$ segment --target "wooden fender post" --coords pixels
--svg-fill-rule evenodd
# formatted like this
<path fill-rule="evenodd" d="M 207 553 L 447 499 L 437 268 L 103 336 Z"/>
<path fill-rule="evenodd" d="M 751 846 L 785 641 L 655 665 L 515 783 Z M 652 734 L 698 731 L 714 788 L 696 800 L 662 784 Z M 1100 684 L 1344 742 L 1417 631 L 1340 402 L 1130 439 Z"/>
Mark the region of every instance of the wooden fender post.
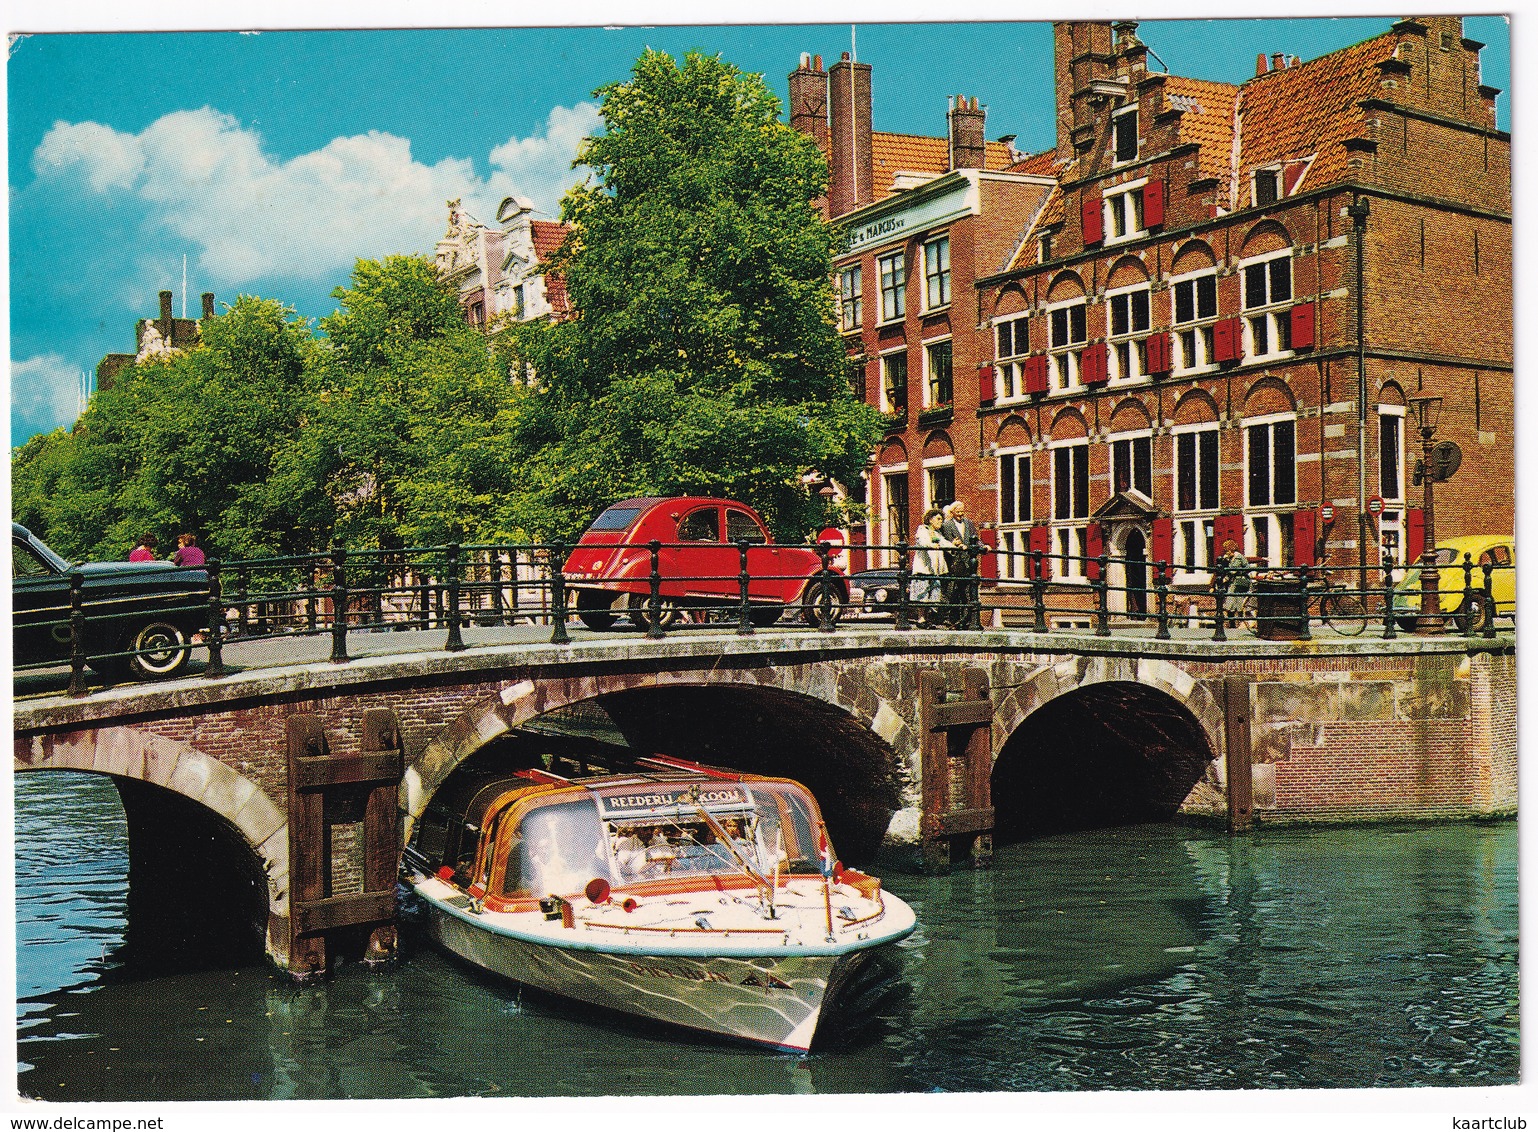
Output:
<path fill-rule="evenodd" d="M 984 864 L 991 858 L 994 817 L 990 789 L 992 762 L 992 706 L 987 672 L 969 668 L 962 673 L 963 688 L 958 699 L 951 699 L 942 673 L 924 670 L 919 676 L 922 777 L 921 788 L 921 835 L 924 867 L 937 870 L 950 867 L 954 845 L 965 841 L 975 864 Z"/>
<path fill-rule="evenodd" d="M 351 939 L 368 930 L 364 959 L 372 964 L 395 956 L 395 884 L 399 853 L 396 800 L 403 769 L 400 731 L 392 711 L 374 708 L 364 713 L 360 754 L 333 757 L 317 717 L 299 714 L 288 718 L 290 867 L 290 971 L 299 979 L 318 977 L 329 968 L 329 955 L 344 933 Z"/>
<path fill-rule="evenodd" d="M 1226 770 L 1229 828 L 1232 833 L 1249 832 L 1253 821 L 1253 794 L 1251 730 L 1250 681 L 1245 676 L 1229 676 L 1224 679 Z"/>

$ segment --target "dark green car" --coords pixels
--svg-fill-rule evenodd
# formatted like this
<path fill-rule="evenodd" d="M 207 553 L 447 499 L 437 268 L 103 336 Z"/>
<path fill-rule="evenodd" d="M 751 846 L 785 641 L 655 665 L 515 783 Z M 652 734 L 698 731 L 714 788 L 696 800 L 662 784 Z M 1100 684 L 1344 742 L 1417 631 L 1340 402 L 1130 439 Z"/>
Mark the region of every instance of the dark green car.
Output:
<path fill-rule="evenodd" d="M 64 663 L 71 658 L 70 576 L 80 574 L 85 654 L 91 666 L 104 674 L 151 679 L 171 677 L 187 664 L 192 636 L 208 627 L 210 582 L 204 569 L 174 567 L 168 562 L 121 562 L 69 563 L 21 525 L 13 523 L 13 666 Z"/>

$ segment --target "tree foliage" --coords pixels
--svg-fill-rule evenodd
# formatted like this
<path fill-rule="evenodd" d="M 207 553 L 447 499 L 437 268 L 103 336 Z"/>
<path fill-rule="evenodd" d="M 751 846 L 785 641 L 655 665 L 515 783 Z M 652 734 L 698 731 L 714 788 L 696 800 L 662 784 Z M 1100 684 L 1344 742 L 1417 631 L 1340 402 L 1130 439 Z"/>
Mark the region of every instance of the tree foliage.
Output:
<path fill-rule="evenodd" d="M 606 504 L 629 494 L 709 493 L 731 495 L 759 506 L 782 535 L 798 537 L 826 516 L 800 481 L 809 470 L 853 483 L 878 432 L 875 414 L 850 396 L 844 350 L 831 320 L 831 234 L 812 204 L 826 190 L 826 166 L 813 141 L 779 121 L 779 104 L 762 81 L 716 58 L 689 53 L 680 64 L 663 52 L 648 51 L 637 61 L 629 80 L 599 89 L 604 131 L 584 141 L 578 159 L 594 176 L 566 196 L 562 214 L 573 230 L 551 268 L 562 272 L 578 318 L 515 328 L 518 352 L 538 376 L 538 387 L 517 416 L 517 436 L 530 457 L 528 476 L 508 519 L 526 529 L 570 537 Z"/>

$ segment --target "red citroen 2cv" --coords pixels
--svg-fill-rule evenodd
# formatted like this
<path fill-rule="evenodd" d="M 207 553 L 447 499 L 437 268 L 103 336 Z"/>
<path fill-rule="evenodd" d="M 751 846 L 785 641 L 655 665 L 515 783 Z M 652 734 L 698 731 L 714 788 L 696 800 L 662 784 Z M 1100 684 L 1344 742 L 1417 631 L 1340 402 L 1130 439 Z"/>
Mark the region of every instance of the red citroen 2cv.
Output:
<path fill-rule="evenodd" d="M 581 621 L 592 630 L 608 629 L 622 611 L 641 629 L 650 625 L 651 540 L 660 541 L 658 567 L 663 624 L 689 610 L 726 609 L 740 603 L 742 566 L 739 543 L 746 541 L 752 623 L 763 627 L 775 623 L 787 606 L 798 605 L 805 623 L 819 627 L 825 618 L 836 622 L 847 599 L 847 578 L 834 566 L 824 583 L 820 554 L 804 547 L 775 546 L 760 516 L 748 506 L 734 501 L 702 497 L 647 497 L 618 501 L 596 518 L 566 559 L 563 570 L 568 588 L 575 591 L 575 607 Z"/>

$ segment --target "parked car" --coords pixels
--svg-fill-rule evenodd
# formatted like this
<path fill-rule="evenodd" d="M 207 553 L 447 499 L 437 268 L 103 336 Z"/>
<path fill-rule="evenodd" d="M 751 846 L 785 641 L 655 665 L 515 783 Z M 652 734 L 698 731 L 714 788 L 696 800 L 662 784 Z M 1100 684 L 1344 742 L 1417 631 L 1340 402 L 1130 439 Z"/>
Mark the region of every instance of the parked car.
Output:
<path fill-rule="evenodd" d="M 850 576 L 851 604 L 868 614 L 895 614 L 901 598 L 897 566 L 866 569 Z"/>
<path fill-rule="evenodd" d="M 1491 591 L 1497 616 L 1515 617 L 1515 596 L 1514 541 L 1510 535 L 1472 535 L 1438 541 L 1436 557 L 1440 613 L 1455 618 L 1465 632 L 1481 627 L 1484 619 L 1484 573 L 1481 567 L 1487 563 L 1495 565 L 1491 578 Z M 1402 628 L 1413 631 L 1420 608 L 1421 570 L 1412 567 L 1395 586 L 1394 607 Z M 1476 593 L 1466 596 L 1463 564 L 1466 554 L 1473 563 L 1472 584 Z"/>
<path fill-rule="evenodd" d="M 176 568 L 165 562 L 101 562 L 69 563 L 24 527 L 13 523 L 13 651 L 16 665 L 66 661 L 71 657 L 70 575 L 81 574 L 87 660 L 93 668 L 111 675 L 129 674 L 142 679 L 167 678 L 187 664 L 191 636 L 207 627 L 209 611 L 209 582 L 206 570 Z M 103 655 L 132 652 L 131 656 Z"/>
<path fill-rule="evenodd" d="M 819 626 L 824 617 L 836 622 L 848 597 L 848 579 L 835 566 L 824 583 L 820 555 L 809 548 L 775 545 L 762 519 L 752 508 L 732 500 L 690 496 L 634 498 L 618 502 L 598 516 L 566 559 L 563 569 L 568 587 L 574 591 L 577 615 L 590 629 L 609 629 L 622 611 L 640 628 L 650 627 L 651 556 L 647 544 L 655 539 L 662 544 L 658 560 L 663 619 L 740 603 L 741 557 L 738 542 L 747 541 L 751 622 L 762 627 L 776 622 L 787 607 L 798 606 L 806 623 Z"/>

